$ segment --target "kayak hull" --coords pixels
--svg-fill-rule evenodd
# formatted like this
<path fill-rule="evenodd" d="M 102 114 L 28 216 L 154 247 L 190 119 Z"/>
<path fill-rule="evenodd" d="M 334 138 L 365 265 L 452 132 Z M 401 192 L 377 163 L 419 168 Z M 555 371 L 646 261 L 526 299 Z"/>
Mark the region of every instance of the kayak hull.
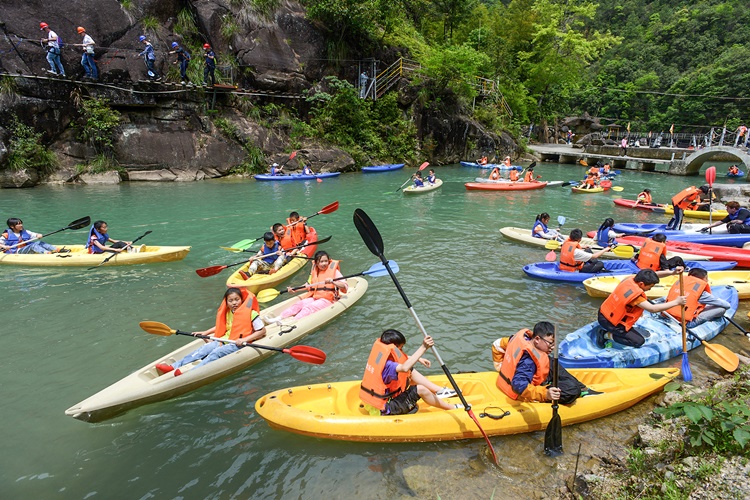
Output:
<path fill-rule="evenodd" d="M 623 233 L 627 235 L 645 233 L 654 234 L 658 232 L 666 235 L 668 239 L 673 239 L 689 243 L 700 243 L 708 245 L 735 247 L 743 247 L 744 244 L 750 242 L 750 234 L 731 234 L 727 233 L 726 226 L 719 226 L 712 229 L 712 234 L 702 233 L 699 230 L 707 225 L 703 224 L 683 224 L 683 230 L 679 231 L 673 230 L 666 230 L 664 224 L 638 224 L 628 223 L 626 224 L 615 224 L 613 228 L 616 232 Z"/>
<path fill-rule="evenodd" d="M 402 164 L 392 164 L 373 166 L 366 166 L 361 168 L 362 172 L 367 173 L 374 173 L 399 170 L 403 168 L 405 164 L 401 163 Z"/>
<path fill-rule="evenodd" d="M 731 270 L 727 271 L 712 271 L 708 273 L 708 282 L 712 289 L 719 286 L 733 286 L 737 291 L 739 300 L 750 299 L 750 271 L 742 270 Z M 604 298 L 610 295 L 616 286 L 629 275 L 618 275 L 614 276 L 597 276 L 587 279 L 583 282 L 585 289 L 590 296 Z M 660 278 L 659 282 L 646 292 L 647 298 L 652 299 L 666 297 L 673 284 L 678 281 L 679 276 L 667 276 Z"/>
<path fill-rule="evenodd" d="M 204 345 L 203 340 L 195 340 L 152 362 L 97 393 L 66 410 L 66 415 L 88 422 L 97 422 L 113 417 L 133 408 L 147 404 L 166 400 L 186 393 L 243 370 L 274 354 L 276 351 L 246 347 L 197 369 L 192 369 L 196 363 L 181 367 L 182 375 L 176 378 L 173 373 L 159 374 L 154 365 L 158 363 L 171 364 Z M 276 324 L 266 325 L 267 336 L 257 342 L 261 345 L 282 348 L 289 346 L 336 318 L 359 300 L 368 288 L 367 280 L 360 278 L 350 278 L 347 282 L 350 288 L 339 300 L 327 308 L 300 319 L 284 319 L 282 328 Z M 295 296 L 263 310 L 262 315 L 276 315 L 303 297 Z"/>
<path fill-rule="evenodd" d="M 470 182 L 464 184 L 467 190 L 499 191 L 509 191 L 532 190 L 543 189 L 548 184 L 545 182 L 524 182 L 490 183 L 482 183 Z"/>
<path fill-rule="evenodd" d="M 275 391 L 257 399 L 255 410 L 273 428 L 318 438 L 360 442 L 424 442 L 483 438 L 480 430 L 464 409 L 444 410 L 428 406 L 420 400 L 417 413 L 397 416 L 371 416 L 364 408 L 359 398 L 360 380 L 308 385 Z M 606 416 L 630 407 L 650 395 L 662 390 L 663 386 L 680 373 L 676 368 L 635 370 L 574 370 L 570 372 L 587 386 L 604 394 L 579 398 L 572 405 L 559 405 L 559 413 L 563 425 L 575 424 Z M 483 413 L 496 414 L 497 419 L 480 417 L 483 430 L 490 436 L 508 435 L 544 430 L 552 418 L 552 406 L 548 403 L 520 402 L 507 397 L 496 386 L 497 372 L 453 374 L 455 381 L 468 403 Z M 440 386 L 451 386 L 445 375 L 427 377 Z M 459 398 L 453 397 L 449 402 L 460 402 Z"/>
<path fill-rule="evenodd" d="M 561 271 L 557 262 L 540 262 L 524 266 L 523 271 L 528 275 L 535 278 L 578 284 L 582 284 L 586 279 L 602 276 L 606 276 L 622 274 L 628 275 L 637 273 L 640 269 L 630 260 L 610 260 L 608 261 L 602 261 L 605 267 L 605 271 L 598 273 L 588 273 Z M 710 271 L 729 270 L 736 266 L 735 262 L 712 262 L 685 261 L 686 266 L 690 268 L 702 268 Z"/>
<path fill-rule="evenodd" d="M 612 348 L 601 349 L 595 345 L 596 332 L 600 329 L 598 322 L 591 323 L 567 335 L 559 347 L 559 362 L 567 368 L 635 368 L 648 366 L 674 358 L 682 354 L 682 343 L 681 326 L 679 320 L 664 315 L 644 312 L 642 317 L 637 321 L 636 326 L 639 330 L 650 332 L 641 348 L 627 347 L 615 342 Z M 719 334 L 729 323 L 725 316 L 689 329 L 701 338 L 707 341 Z M 729 317 L 733 317 L 738 306 L 738 293 L 733 287 L 716 287 L 711 293 L 730 302 L 731 308 L 724 314 Z M 701 345 L 701 341 L 688 334 L 687 347 L 690 350 Z"/>
<path fill-rule="evenodd" d="M 422 194 L 436 190 L 441 187 L 443 183 L 442 179 L 436 179 L 434 184 L 432 184 L 425 182 L 424 186 L 418 188 L 412 185 L 402 190 L 405 195 Z"/>
<path fill-rule="evenodd" d="M 737 174 L 728 173 L 725 175 L 729 178 L 739 178 L 744 176 L 745 175 L 744 171 L 740 170 Z"/>
<path fill-rule="evenodd" d="M 572 187 L 571 190 L 573 193 L 582 194 L 591 194 L 604 192 L 606 190 L 602 187 L 596 187 L 591 189 L 587 189 L 576 187 Z"/>
<path fill-rule="evenodd" d="M 744 248 L 724 247 L 720 246 L 686 242 L 673 240 L 666 240 L 667 250 L 673 252 L 678 252 L 683 255 L 683 259 L 695 260 L 699 256 L 704 258 L 709 257 L 714 261 L 737 261 L 737 267 L 750 268 L 750 249 Z M 637 236 L 627 236 L 617 239 L 617 243 L 641 246 L 646 238 Z"/>
<path fill-rule="evenodd" d="M 89 254 L 86 248 L 82 245 L 56 245 L 71 250 L 71 253 L 45 254 L 10 254 L 0 253 L 0 264 L 9 265 L 32 266 L 73 267 L 82 266 L 95 266 L 101 263 L 110 256 L 115 255 L 112 259 L 102 266 L 102 268 L 111 266 L 155 263 L 177 261 L 184 259 L 190 251 L 191 246 L 136 246 L 139 252 L 124 252 L 116 254 L 109 253 L 99 254 Z"/>
<path fill-rule="evenodd" d="M 253 176 L 258 181 L 272 181 L 276 182 L 299 181 L 307 181 L 335 177 L 339 176 L 342 172 L 323 172 L 315 175 L 295 174 L 281 175 L 259 174 Z"/>
<path fill-rule="evenodd" d="M 657 213 L 663 213 L 669 215 L 673 215 L 674 211 L 672 205 L 656 204 L 649 205 L 637 204 L 635 200 L 621 199 L 614 199 L 613 202 L 617 205 L 623 207 L 651 211 Z M 698 211 L 686 210 L 683 214 L 685 218 L 706 219 L 707 220 L 711 218 L 715 221 L 723 218 L 727 216 L 726 210 Z"/>

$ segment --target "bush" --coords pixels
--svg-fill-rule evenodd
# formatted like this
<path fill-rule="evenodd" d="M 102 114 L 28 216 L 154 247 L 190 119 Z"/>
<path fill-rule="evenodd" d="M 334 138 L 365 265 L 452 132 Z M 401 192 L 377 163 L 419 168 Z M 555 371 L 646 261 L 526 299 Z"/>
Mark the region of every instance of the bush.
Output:
<path fill-rule="evenodd" d="M 9 169 L 15 171 L 27 169 L 35 170 L 41 174 L 46 174 L 51 173 L 56 165 L 56 157 L 42 142 L 42 134 L 35 132 L 33 128 L 14 120 L 10 127 L 11 135 L 7 165 Z"/>
<path fill-rule="evenodd" d="M 81 111 L 83 122 L 80 133 L 81 139 L 90 143 L 98 154 L 111 155 L 113 145 L 115 129 L 119 126 L 121 118 L 120 113 L 110 108 L 108 100 L 104 99 L 93 98 L 83 101 L 81 107 Z"/>

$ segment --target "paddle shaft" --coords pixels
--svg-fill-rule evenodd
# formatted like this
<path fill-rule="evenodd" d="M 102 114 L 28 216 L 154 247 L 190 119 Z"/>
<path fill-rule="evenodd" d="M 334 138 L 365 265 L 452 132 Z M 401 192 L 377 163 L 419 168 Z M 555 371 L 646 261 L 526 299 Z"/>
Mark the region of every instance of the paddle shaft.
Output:
<path fill-rule="evenodd" d="M 749 337 L 750 337 L 750 332 L 744 329 L 744 328 L 731 318 L 725 316 L 729 321 L 732 324 L 738 329 L 745 335 Z"/>
<path fill-rule="evenodd" d="M 219 338 L 213 336 L 197 334 L 177 330 L 175 333 L 179 335 L 183 335 L 190 336 L 198 338 L 226 343 L 235 343 L 235 341 L 227 339 Z M 245 342 L 239 347 L 253 347 L 280 352 L 284 352 L 284 349 L 275 347 L 260 345 L 253 343 L 247 344 L 249 343 Z"/>
<path fill-rule="evenodd" d="M 132 245 L 138 241 L 152 232 L 149 230 L 142 235 L 137 238 L 122 248 L 122 251 L 126 251 L 126 249 L 132 247 Z M 100 263 L 96 266 L 91 267 L 86 270 L 91 270 L 96 268 L 106 263 L 117 255 L 122 252 L 113 252 L 110 256 L 106 258 Z M 107 250 L 111 252 L 113 250 Z"/>
<path fill-rule="evenodd" d="M 687 330 L 686 325 L 685 312 L 686 306 L 683 304 L 680 308 L 681 316 L 682 342 L 683 349 L 683 353 L 687 353 Z M 683 272 L 680 272 L 679 277 L 679 283 L 680 295 L 684 297 L 684 283 Z"/>

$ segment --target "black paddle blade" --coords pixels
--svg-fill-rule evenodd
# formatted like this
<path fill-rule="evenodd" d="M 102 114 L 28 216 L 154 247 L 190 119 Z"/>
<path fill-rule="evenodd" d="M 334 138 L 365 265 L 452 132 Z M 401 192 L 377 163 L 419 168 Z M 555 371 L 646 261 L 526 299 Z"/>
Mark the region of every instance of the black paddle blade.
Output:
<path fill-rule="evenodd" d="M 557 411 L 557 405 L 556 402 L 553 406 L 553 415 L 546 429 L 544 444 L 544 450 L 545 454 L 551 457 L 556 457 L 563 454 L 562 437 L 562 426 L 561 419 Z"/>
<path fill-rule="evenodd" d="M 364 242 L 370 251 L 375 255 L 379 257 L 383 257 L 384 247 L 382 237 L 374 224 L 367 214 L 361 209 L 357 208 L 354 212 L 353 219 L 355 226 Z"/>
<path fill-rule="evenodd" d="M 67 229 L 77 230 L 89 225 L 91 222 L 90 216 L 86 216 L 71 223 L 67 226 Z"/>

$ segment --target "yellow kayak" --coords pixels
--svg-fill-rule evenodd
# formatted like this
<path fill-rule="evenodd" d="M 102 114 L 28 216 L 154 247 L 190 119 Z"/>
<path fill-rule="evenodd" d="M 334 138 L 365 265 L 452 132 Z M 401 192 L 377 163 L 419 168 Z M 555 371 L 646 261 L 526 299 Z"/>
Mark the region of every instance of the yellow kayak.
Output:
<path fill-rule="evenodd" d="M 722 219 L 728 215 L 728 212 L 725 210 L 712 210 L 711 212 L 705 211 L 685 210 L 683 216 L 691 218 L 704 219 L 708 220 L 710 217 L 713 221 L 717 221 Z M 664 208 L 664 213 L 668 215 L 674 215 L 673 205 L 666 205 Z"/>
<path fill-rule="evenodd" d="M 263 396 L 256 402 L 255 409 L 273 428 L 321 438 L 351 441 L 394 442 L 415 442 L 483 438 L 479 429 L 464 409 L 444 410 L 427 406 L 420 400 L 418 413 L 395 416 L 372 416 L 365 409 L 358 396 L 360 380 L 345 382 L 314 384 L 279 390 Z M 680 373 L 676 368 L 625 369 L 578 369 L 569 371 L 588 387 L 604 393 L 580 398 L 570 405 L 560 405 L 559 412 L 563 425 L 570 425 L 609 415 L 630 407 L 648 396 L 661 390 L 663 386 Z M 486 433 L 491 436 L 521 433 L 543 430 L 552 418 L 551 403 L 525 403 L 510 399 L 496 387 L 497 372 L 455 374 L 454 378 Z M 448 381 L 444 375 L 427 377 L 440 386 L 448 386 Z M 510 412 L 501 419 L 481 417 L 480 413 L 500 417 L 505 412 Z M 457 396 L 447 400 L 452 403 L 461 402 Z"/>
<path fill-rule="evenodd" d="M 591 189 L 587 189 L 575 187 L 572 187 L 571 189 L 573 193 L 588 194 L 599 193 L 604 192 L 604 188 L 600 187 L 596 187 Z"/>
<path fill-rule="evenodd" d="M 28 266 L 59 266 L 63 267 L 86 266 L 95 266 L 114 254 L 110 253 L 96 254 L 89 254 L 84 245 L 56 245 L 61 248 L 69 249 L 70 253 L 40 254 L 12 254 L 0 253 L 0 264 Z M 153 263 L 176 261 L 184 259 L 190 251 L 191 246 L 152 246 L 143 245 L 135 247 L 133 252 L 123 252 L 117 254 L 102 267 L 121 265 Z"/>
<path fill-rule="evenodd" d="M 750 271 L 746 270 L 731 270 L 729 271 L 712 271 L 708 273 L 708 277 L 709 285 L 713 287 L 722 285 L 731 286 L 737 289 L 739 299 L 750 299 Z M 627 275 L 618 275 L 616 276 L 606 276 L 590 278 L 583 282 L 585 288 L 588 294 L 593 297 L 606 297 L 610 295 L 614 289 Z M 649 299 L 665 297 L 672 286 L 679 278 L 675 276 L 660 277 L 660 282 L 651 289 L 645 293 Z"/>

